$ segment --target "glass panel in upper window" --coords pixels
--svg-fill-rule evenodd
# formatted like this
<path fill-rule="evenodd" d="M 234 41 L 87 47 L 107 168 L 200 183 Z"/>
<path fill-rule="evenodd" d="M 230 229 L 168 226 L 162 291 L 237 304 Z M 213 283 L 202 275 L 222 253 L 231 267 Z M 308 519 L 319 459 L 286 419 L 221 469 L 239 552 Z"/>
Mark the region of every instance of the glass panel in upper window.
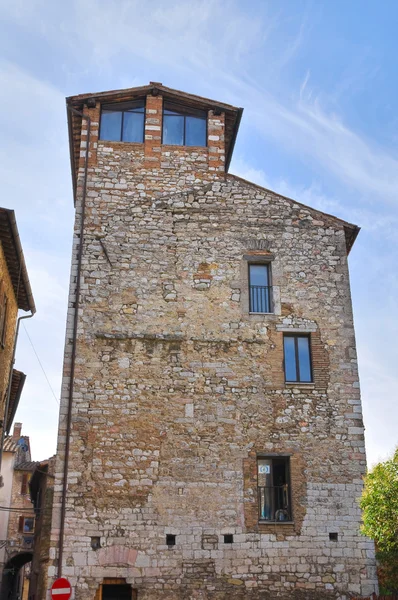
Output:
<path fill-rule="evenodd" d="M 123 123 L 123 134 L 122 141 L 127 142 L 137 142 L 142 143 L 144 135 L 144 114 L 141 109 L 136 109 L 133 111 L 128 111 L 124 112 Z M 140 110 L 142 112 L 137 112 Z"/>
<path fill-rule="evenodd" d="M 186 116 L 185 144 L 187 146 L 206 146 L 206 121 L 207 120 L 190 116 Z"/>
<path fill-rule="evenodd" d="M 297 381 L 296 359 L 295 352 L 295 338 L 290 336 L 284 336 L 284 352 L 285 374 L 285 380 L 288 382 L 293 382 Z"/>
<path fill-rule="evenodd" d="M 103 110 L 101 116 L 100 139 L 104 140 L 113 141 L 120 141 L 121 137 L 122 111 L 115 111 Z"/>
<path fill-rule="evenodd" d="M 183 145 L 184 139 L 184 116 L 173 116 L 164 114 L 163 119 L 163 144 L 176 145 Z"/>
<path fill-rule="evenodd" d="M 299 380 L 302 382 L 312 382 L 311 369 L 310 356 L 309 341 L 309 337 L 297 337 L 298 350 L 299 370 Z"/>

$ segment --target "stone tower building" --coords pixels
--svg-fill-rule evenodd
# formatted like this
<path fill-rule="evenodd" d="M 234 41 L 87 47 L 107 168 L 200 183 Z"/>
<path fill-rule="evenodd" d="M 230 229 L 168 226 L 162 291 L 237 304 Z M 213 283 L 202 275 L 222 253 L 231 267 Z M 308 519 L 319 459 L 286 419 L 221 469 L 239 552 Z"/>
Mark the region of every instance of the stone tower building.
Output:
<path fill-rule="evenodd" d="M 50 581 L 61 575 L 70 579 L 77 600 L 120 600 L 253 599 L 343 599 L 372 593 L 377 588 L 373 544 L 359 534 L 360 513 L 357 502 L 366 464 L 347 258 L 359 228 L 227 173 L 242 112 L 239 108 L 151 83 L 144 87 L 67 98 L 76 213 L 55 488 Z"/>

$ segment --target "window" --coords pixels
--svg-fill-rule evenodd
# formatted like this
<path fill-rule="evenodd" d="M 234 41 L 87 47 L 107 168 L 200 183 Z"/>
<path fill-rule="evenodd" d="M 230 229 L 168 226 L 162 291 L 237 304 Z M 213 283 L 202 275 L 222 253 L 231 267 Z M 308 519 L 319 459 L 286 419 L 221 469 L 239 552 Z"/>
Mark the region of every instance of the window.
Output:
<path fill-rule="evenodd" d="M 302 335 L 284 334 L 284 358 L 285 380 L 287 382 L 296 382 L 309 383 L 313 381 L 312 376 L 310 341 L 310 337 L 307 335 Z"/>
<path fill-rule="evenodd" d="M 21 516 L 20 518 L 19 516 L 19 528 L 18 528 L 20 533 L 33 533 L 34 529 L 34 518 L 32 517 L 25 517 Z"/>
<path fill-rule="evenodd" d="M 32 549 L 33 547 L 34 541 L 34 537 L 32 536 L 23 536 L 22 541 L 22 547 L 26 549 Z"/>
<path fill-rule="evenodd" d="M 101 115 L 100 139 L 110 141 L 135 142 L 142 143 L 144 139 L 145 106 L 143 101 L 134 102 L 103 105 Z"/>
<path fill-rule="evenodd" d="M 21 487 L 21 495 L 25 495 L 28 494 L 28 487 L 29 479 L 29 475 L 28 473 L 24 473 L 22 474 Z"/>
<path fill-rule="evenodd" d="M 270 283 L 270 268 L 269 264 L 261 264 L 248 264 L 249 272 L 249 312 L 254 313 L 268 313 L 272 312 L 270 292 L 271 288 Z"/>
<path fill-rule="evenodd" d="M 289 461 L 289 457 L 262 457 L 257 459 L 258 496 L 259 514 L 259 521 L 285 522 L 292 520 L 290 501 L 290 484 Z"/>
<path fill-rule="evenodd" d="M 186 108 L 181 106 L 168 103 L 165 103 L 163 113 L 163 144 L 187 146 L 201 146 L 205 147 L 207 144 L 207 116 L 206 111 L 195 110 Z"/>

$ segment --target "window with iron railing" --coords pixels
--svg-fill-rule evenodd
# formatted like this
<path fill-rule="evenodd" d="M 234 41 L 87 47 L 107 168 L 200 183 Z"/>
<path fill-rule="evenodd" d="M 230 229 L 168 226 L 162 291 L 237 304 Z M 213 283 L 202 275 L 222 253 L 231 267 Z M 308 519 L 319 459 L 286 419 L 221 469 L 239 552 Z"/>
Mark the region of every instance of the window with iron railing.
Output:
<path fill-rule="evenodd" d="M 270 272 L 270 268 L 269 264 L 255 264 L 251 263 L 248 265 L 249 271 L 249 312 L 254 313 L 269 313 L 273 312 L 271 297 Z"/>
<path fill-rule="evenodd" d="M 287 522 L 292 521 L 292 516 L 290 498 L 290 484 L 289 461 L 288 457 L 266 457 L 262 458 L 258 458 L 258 495 L 259 521 L 270 522 Z"/>

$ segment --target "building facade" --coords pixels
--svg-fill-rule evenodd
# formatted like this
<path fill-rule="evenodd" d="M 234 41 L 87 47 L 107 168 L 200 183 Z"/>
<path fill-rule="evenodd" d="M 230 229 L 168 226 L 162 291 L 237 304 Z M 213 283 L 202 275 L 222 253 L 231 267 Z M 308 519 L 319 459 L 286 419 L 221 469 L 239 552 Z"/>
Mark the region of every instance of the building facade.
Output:
<path fill-rule="evenodd" d="M 26 267 L 14 211 L 0 207 L 0 441 L 0 488 L 3 483 L 2 478 L 2 464 L 3 444 L 5 437 L 10 431 L 15 415 L 26 377 L 23 373 L 13 368 L 20 319 L 32 317 L 36 310 Z M 18 319 L 18 309 L 31 313 Z"/>
<path fill-rule="evenodd" d="M 36 463 L 31 461 L 30 442 L 29 437 L 22 434 L 22 423 L 15 423 L 12 435 L 6 438 L 3 449 L 3 472 L 4 484 L 0 491 L 0 533 L 2 542 L 0 550 L 0 598 L 15 600 L 27 599 L 30 579 L 30 564 L 32 557 L 34 537 L 35 515 L 29 493 L 29 482 Z"/>
<path fill-rule="evenodd" d="M 30 493 L 30 497 L 34 507 L 35 519 L 34 538 L 29 590 L 29 600 L 35 600 L 45 597 L 48 585 L 47 581 L 50 550 L 50 535 L 54 485 L 54 476 L 55 456 L 51 458 L 37 463 L 29 483 Z"/>
<path fill-rule="evenodd" d="M 243 110 L 152 83 L 146 87 L 67 98 L 76 214 L 60 417 L 48 585 L 58 576 L 69 577 L 76 599 L 251 599 L 340 599 L 371 594 L 377 587 L 373 544 L 359 534 L 360 513 L 358 505 L 366 463 L 347 258 L 359 228 L 227 173 Z"/>

